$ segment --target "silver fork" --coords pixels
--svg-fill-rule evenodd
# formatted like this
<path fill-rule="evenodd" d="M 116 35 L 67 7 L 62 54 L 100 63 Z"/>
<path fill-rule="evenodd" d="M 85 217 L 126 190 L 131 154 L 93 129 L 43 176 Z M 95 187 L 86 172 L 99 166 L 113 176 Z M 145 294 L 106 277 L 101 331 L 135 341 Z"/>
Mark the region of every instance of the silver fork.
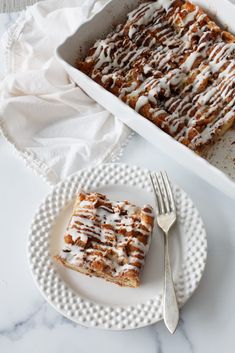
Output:
<path fill-rule="evenodd" d="M 156 173 L 149 173 L 150 178 L 155 196 L 157 205 L 157 221 L 158 225 L 162 230 L 164 234 L 164 273 L 165 271 L 164 280 L 164 286 L 163 309 L 163 317 L 165 324 L 169 331 L 173 334 L 175 331 L 178 324 L 179 318 L 179 311 L 172 276 L 169 254 L 168 245 L 168 234 L 170 229 L 176 220 L 176 209 L 173 195 L 170 183 L 166 172 L 160 172 L 158 176 Z"/>

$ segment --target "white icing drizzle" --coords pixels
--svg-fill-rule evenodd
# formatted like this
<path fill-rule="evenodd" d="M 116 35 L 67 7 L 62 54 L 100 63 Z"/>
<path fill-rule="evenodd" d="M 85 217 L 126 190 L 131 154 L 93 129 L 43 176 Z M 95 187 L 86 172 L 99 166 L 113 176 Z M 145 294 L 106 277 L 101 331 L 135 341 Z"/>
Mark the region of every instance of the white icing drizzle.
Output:
<path fill-rule="evenodd" d="M 196 17 L 196 16 L 198 13 L 199 8 L 196 6 L 195 10 L 193 12 L 189 12 L 185 18 L 183 18 L 183 21 L 182 19 L 184 25 L 188 25 L 187 24 L 194 21 Z"/>
<path fill-rule="evenodd" d="M 193 66 L 195 61 L 200 55 L 198 52 L 192 52 L 181 66 L 182 70 L 187 71 L 185 72 L 190 72 L 190 70 L 191 70 Z"/>
<path fill-rule="evenodd" d="M 123 87 L 119 96 L 121 98 L 127 94 L 128 93 L 132 92 L 134 89 L 135 91 L 135 89 L 137 85 L 137 84 L 135 81 L 131 83 L 130 86 L 124 87 Z"/>
<path fill-rule="evenodd" d="M 142 107 L 148 103 L 148 97 L 146 96 L 140 96 L 137 101 L 136 104 L 135 109 L 138 113 L 139 111 Z"/>
<path fill-rule="evenodd" d="M 93 54 L 85 59 L 85 62 L 94 62 L 94 68 L 91 72 L 91 76 L 96 80 L 100 80 L 104 85 L 137 111 L 145 116 L 178 140 L 187 144 L 193 148 L 211 141 L 218 128 L 234 117 L 234 100 L 235 42 L 225 42 L 217 26 L 215 31 L 212 24 L 206 14 L 197 6 L 192 5 L 187 8 L 185 0 L 180 3 L 168 0 L 159 0 L 143 3 L 128 15 L 127 23 L 118 27 L 118 31 L 110 34 L 106 39 L 96 42 Z"/>
<path fill-rule="evenodd" d="M 170 7 L 173 1 L 174 0 L 158 0 L 158 2 L 167 12 Z"/>
<path fill-rule="evenodd" d="M 112 202 L 103 195 L 95 193 L 80 193 L 76 202 L 74 211 L 67 228 L 65 237 L 66 245 L 60 255 L 62 259 L 71 264 L 88 268 L 93 261 L 100 261 L 106 266 L 108 266 L 114 277 L 131 269 L 139 272 L 144 262 L 144 259 L 150 244 L 150 238 L 153 226 L 153 209 L 149 206 L 144 206 L 142 209 L 125 201 L 123 202 L 118 201 Z M 127 250 L 131 245 L 132 249 Z"/>

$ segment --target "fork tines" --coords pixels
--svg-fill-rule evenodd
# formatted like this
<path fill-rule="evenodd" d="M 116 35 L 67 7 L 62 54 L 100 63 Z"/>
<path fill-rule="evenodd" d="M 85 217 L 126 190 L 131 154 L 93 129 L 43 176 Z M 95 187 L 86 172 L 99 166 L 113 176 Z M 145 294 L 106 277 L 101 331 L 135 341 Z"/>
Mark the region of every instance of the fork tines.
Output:
<path fill-rule="evenodd" d="M 155 173 L 156 172 L 149 173 L 150 178 L 153 189 L 155 196 L 158 208 L 158 211 L 160 214 L 165 213 L 175 212 L 176 209 L 172 190 L 169 179 L 166 172 L 165 171 L 161 172 L 160 170 L 159 174 Z"/>

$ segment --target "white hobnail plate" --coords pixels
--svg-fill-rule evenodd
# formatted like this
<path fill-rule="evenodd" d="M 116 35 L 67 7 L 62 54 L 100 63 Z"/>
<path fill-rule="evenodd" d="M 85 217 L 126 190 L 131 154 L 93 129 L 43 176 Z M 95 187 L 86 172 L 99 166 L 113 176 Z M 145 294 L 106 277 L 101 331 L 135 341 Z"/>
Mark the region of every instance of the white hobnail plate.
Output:
<path fill-rule="evenodd" d="M 148 176 L 148 171 L 135 166 L 111 163 L 90 169 L 80 171 L 58 184 L 42 203 L 33 220 L 29 236 L 28 249 L 29 264 L 35 281 L 46 300 L 60 313 L 79 324 L 106 329 L 120 330 L 137 328 L 154 323 L 162 319 L 162 296 L 164 272 L 163 267 L 163 238 L 156 226 L 155 226 L 150 249 L 141 279 L 141 286 L 136 289 L 120 287 L 116 285 L 97 278 L 92 278 L 65 268 L 55 263 L 52 256 L 57 254 L 62 245 L 64 232 L 72 211 L 74 196 L 80 189 L 103 192 L 116 201 L 126 199 L 140 206 L 148 203 L 154 206 L 154 198 Z M 186 193 L 178 187 L 174 185 L 174 192 L 178 214 L 177 223 L 172 229 L 169 240 L 170 254 L 177 297 L 179 305 L 183 305 L 196 289 L 203 273 L 207 255 L 207 244 L 205 228 L 198 212 L 193 203 Z"/>

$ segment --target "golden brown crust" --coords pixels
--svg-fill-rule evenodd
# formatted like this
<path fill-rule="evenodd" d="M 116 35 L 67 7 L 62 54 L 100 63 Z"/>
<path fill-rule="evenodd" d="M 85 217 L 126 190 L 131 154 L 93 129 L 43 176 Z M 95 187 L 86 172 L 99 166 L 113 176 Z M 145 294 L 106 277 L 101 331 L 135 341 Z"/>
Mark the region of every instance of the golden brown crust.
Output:
<path fill-rule="evenodd" d="M 140 273 L 145 261 L 145 257 L 148 251 L 153 227 L 153 209 L 149 206 L 142 207 L 142 209 L 126 201 L 122 202 L 118 201 L 117 202 L 111 201 L 104 195 L 99 193 L 88 193 L 82 192 L 77 195 L 74 205 L 73 213 L 64 236 L 64 247 L 60 253 L 54 257 L 56 261 L 67 267 L 90 276 L 102 277 L 107 280 L 123 286 L 138 287 L 140 280 Z"/>
<path fill-rule="evenodd" d="M 170 7 L 164 7 L 164 2 L 152 1 L 143 3 L 128 16 L 128 20 L 105 38 L 97 41 L 84 60 L 77 62 L 77 67 L 91 77 L 99 84 L 120 98 L 127 104 L 167 133 L 196 152 L 202 154 L 221 136 L 230 128 L 234 121 L 235 99 L 235 36 L 219 27 L 202 9 L 188 1 L 178 0 L 172 0 Z"/>
<path fill-rule="evenodd" d="M 130 271 L 125 273 L 121 276 L 117 277 L 114 277 L 108 274 L 106 274 L 101 271 L 95 271 L 91 269 L 87 269 L 75 266 L 75 265 L 70 264 L 62 259 L 60 256 L 54 256 L 55 261 L 56 261 L 66 267 L 82 274 L 84 274 L 90 277 L 96 277 L 105 279 L 105 280 L 116 284 L 120 286 L 135 288 L 139 287 L 140 283 L 140 278 L 136 274 L 136 272 L 134 272 L 130 273 Z"/>

